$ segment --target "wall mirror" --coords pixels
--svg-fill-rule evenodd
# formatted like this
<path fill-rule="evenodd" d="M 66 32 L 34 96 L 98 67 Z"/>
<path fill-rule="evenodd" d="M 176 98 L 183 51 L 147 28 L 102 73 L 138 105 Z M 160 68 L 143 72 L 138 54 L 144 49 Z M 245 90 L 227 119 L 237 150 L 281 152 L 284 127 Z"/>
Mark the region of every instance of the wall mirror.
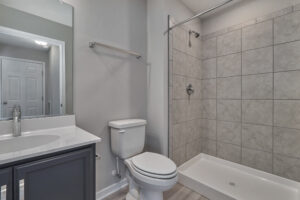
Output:
<path fill-rule="evenodd" d="M 17 105 L 21 106 L 22 118 L 27 118 L 73 114 L 73 7 L 60 0 L 0 0 L 0 98 L 1 102 L 0 111 L 0 120 L 6 120 L 11 118 L 13 108 Z"/>

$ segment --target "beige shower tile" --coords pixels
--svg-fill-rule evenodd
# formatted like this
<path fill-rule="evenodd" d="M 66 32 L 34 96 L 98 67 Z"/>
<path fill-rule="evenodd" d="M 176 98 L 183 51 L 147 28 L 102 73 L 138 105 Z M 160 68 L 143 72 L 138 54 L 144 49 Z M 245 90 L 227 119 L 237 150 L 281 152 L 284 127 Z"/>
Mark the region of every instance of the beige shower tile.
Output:
<path fill-rule="evenodd" d="M 207 80 L 202 80 L 201 83 L 201 90 L 202 94 L 201 95 L 203 99 L 209 99 L 216 98 L 216 79 L 205 79 Z"/>
<path fill-rule="evenodd" d="M 217 77 L 221 77 L 236 76 L 241 75 L 241 53 L 236 53 L 238 54 L 233 54 L 225 56 L 219 57 L 217 61 Z"/>
<path fill-rule="evenodd" d="M 273 72 L 273 47 L 265 47 L 267 48 L 263 48 L 252 50 L 246 51 L 242 53 L 242 73 L 243 75 L 264 73 Z"/>
<path fill-rule="evenodd" d="M 218 56 L 227 55 L 229 54 L 241 52 L 241 30 L 236 30 L 217 37 L 217 54 Z"/>
<path fill-rule="evenodd" d="M 201 151 L 201 144 L 200 139 L 197 139 L 191 142 L 186 145 L 186 160 L 188 160 L 194 157 L 200 153 Z"/>
<path fill-rule="evenodd" d="M 203 79 L 212 78 L 216 78 L 216 71 L 217 63 L 216 58 L 211 58 L 213 59 L 207 59 L 202 61 L 202 68 L 201 72 L 202 72 L 201 78 Z"/>
<path fill-rule="evenodd" d="M 273 162 L 272 157 L 272 153 L 269 153 L 261 151 L 254 150 L 250 149 L 242 148 L 242 164 L 253 168 L 267 172 L 272 173 L 272 164 Z"/>
<path fill-rule="evenodd" d="M 202 152 L 209 155 L 214 156 L 216 156 L 217 148 L 217 144 L 215 140 L 203 139 L 202 140 Z"/>
<path fill-rule="evenodd" d="M 176 149 L 182 147 L 186 145 L 187 137 L 188 134 L 186 124 L 185 122 L 177 124 L 176 124 L 172 126 L 173 128 L 173 138 L 172 136 L 173 144 L 173 149 Z"/>
<path fill-rule="evenodd" d="M 290 14 L 279 17 L 274 20 L 274 36 L 275 44 L 280 43 L 288 42 L 298 40 L 300 39 L 300 12 L 297 11 Z"/>
<path fill-rule="evenodd" d="M 217 109 L 217 118 L 218 120 L 222 120 L 234 122 L 241 122 L 241 100 L 218 100 Z"/>
<path fill-rule="evenodd" d="M 243 85 L 242 91 L 242 95 L 243 99 L 273 99 L 273 73 L 269 73 L 271 74 L 262 74 L 243 76 L 242 79 L 242 87 Z"/>
<path fill-rule="evenodd" d="M 241 99 L 241 80 L 242 80 L 241 76 L 239 76 L 237 77 L 218 78 L 217 81 L 217 98 L 220 99 Z"/>
<path fill-rule="evenodd" d="M 190 120 L 197 119 L 201 117 L 201 101 L 199 100 L 188 100 L 186 104 L 187 114 L 186 120 Z"/>
<path fill-rule="evenodd" d="M 175 100 L 173 101 L 172 110 L 172 120 L 173 124 L 174 124 L 186 121 L 187 115 L 186 108 L 187 110 L 187 100 Z"/>
<path fill-rule="evenodd" d="M 248 26 L 242 29 L 242 35 L 243 35 L 242 40 L 243 48 L 242 46 L 243 51 L 246 50 L 259 48 L 269 46 L 273 44 L 273 24 L 272 20 L 268 20 L 270 21 L 267 21 Z"/>
<path fill-rule="evenodd" d="M 297 181 L 300 181 L 300 160 L 298 159 L 288 157 L 279 155 L 278 154 L 274 154 L 273 172 L 278 175 L 290 179 Z"/>
<path fill-rule="evenodd" d="M 197 120 L 193 120 L 186 122 L 186 129 L 185 133 L 186 133 L 185 135 L 187 143 L 189 143 L 200 138 L 200 133 L 201 125 L 199 119 L 195 119 Z"/>
<path fill-rule="evenodd" d="M 217 147 L 217 156 L 220 158 L 231 161 L 236 163 L 240 163 L 241 161 L 241 146 L 234 145 L 226 143 L 218 142 Z"/>
<path fill-rule="evenodd" d="M 186 65 L 187 55 L 175 49 L 173 51 L 173 74 L 182 75 L 186 75 Z"/>
<path fill-rule="evenodd" d="M 274 125 L 276 126 L 290 128 L 295 128 L 300 129 L 300 100 L 275 100 L 274 103 Z"/>
<path fill-rule="evenodd" d="M 179 166 L 185 162 L 186 160 L 186 147 L 184 146 L 176 149 L 174 149 L 173 154 L 173 160 L 177 166 Z"/>
<path fill-rule="evenodd" d="M 296 41 L 298 42 L 294 42 L 277 45 L 274 48 L 274 70 L 275 72 L 293 70 L 299 70 L 300 68 L 300 64 L 299 66 L 300 60 L 300 41 Z"/>
<path fill-rule="evenodd" d="M 186 77 L 177 75 L 174 75 L 173 78 L 173 99 L 187 99 L 186 86 L 187 80 L 186 82 Z"/>
<path fill-rule="evenodd" d="M 291 129 L 275 127 L 274 130 L 274 153 L 300 158 L 300 130 L 295 129 Z"/>
<path fill-rule="evenodd" d="M 272 152 L 272 145 L 273 139 L 272 130 L 272 126 L 255 125 L 251 124 L 243 124 L 242 127 L 242 146 L 245 147 L 249 148 L 263 151 Z"/>
<path fill-rule="evenodd" d="M 196 78 L 200 78 L 201 74 L 201 60 L 198 59 L 192 56 L 187 55 L 187 58 L 185 66 L 186 68 L 186 75 L 190 77 Z"/>
<path fill-rule="evenodd" d="M 217 47 L 216 37 L 212 38 L 205 40 L 202 41 L 202 59 L 205 59 L 212 58 L 216 57 Z"/>
<path fill-rule="evenodd" d="M 201 133 L 202 131 L 201 135 L 202 137 L 207 139 L 216 140 L 216 120 L 201 119 Z"/>
<path fill-rule="evenodd" d="M 275 99 L 300 99 L 300 71 L 293 71 L 289 72 L 285 72 L 275 73 L 274 76 L 274 91 Z"/>
<path fill-rule="evenodd" d="M 242 114 L 243 122 L 247 123 L 251 123 L 265 125 L 272 125 L 273 123 L 273 101 L 271 100 L 243 100 L 242 103 Z"/>
<path fill-rule="evenodd" d="M 187 39 L 187 31 L 180 27 L 175 28 L 177 29 L 173 29 L 173 48 L 179 50 L 183 52 L 186 52 L 187 44 L 188 44 Z"/>
<path fill-rule="evenodd" d="M 217 124 L 217 137 L 218 141 L 223 142 L 229 143 L 237 145 L 241 145 L 241 123 L 229 122 L 222 121 L 218 121 Z"/>
<path fill-rule="evenodd" d="M 216 119 L 216 99 L 211 99 L 209 100 L 202 100 L 201 103 L 202 118 L 211 119 Z"/>

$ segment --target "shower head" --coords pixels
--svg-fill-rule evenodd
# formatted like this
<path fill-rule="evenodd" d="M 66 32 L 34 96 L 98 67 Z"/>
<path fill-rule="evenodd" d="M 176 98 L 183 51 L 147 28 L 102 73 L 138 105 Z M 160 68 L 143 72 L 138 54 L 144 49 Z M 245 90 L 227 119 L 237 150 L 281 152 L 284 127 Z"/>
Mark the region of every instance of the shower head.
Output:
<path fill-rule="evenodd" d="M 193 34 L 195 38 L 198 38 L 200 35 L 201 34 L 195 31 L 189 30 L 189 44 L 188 42 L 189 47 L 192 47 L 191 36 Z"/>
<path fill-rule="evenodd" d="M 190 30 L 189 32 L 190 36 L 192 34 L 196 37 L 194 38 L 198 38 L 200 35 L 201 34 L 195 31 Z"/>

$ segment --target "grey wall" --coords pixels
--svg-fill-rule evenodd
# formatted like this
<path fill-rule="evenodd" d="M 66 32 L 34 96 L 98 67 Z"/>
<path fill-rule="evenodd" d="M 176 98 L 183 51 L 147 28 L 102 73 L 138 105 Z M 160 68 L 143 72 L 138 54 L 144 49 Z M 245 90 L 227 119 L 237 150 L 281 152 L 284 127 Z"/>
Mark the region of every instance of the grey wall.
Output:
<path fill-rule="evenodd" d="M 67 105 L 66 109 L 68 114 L 73 113 L 73 28 L 68 26 L 62 25 L 39 17 L 23 12 L 1 5 L 0 6 L 0 26 L 2 26 L 14 29 L 47 37 L 63 41 L 65 41 L 66 53 L 66 99 Z"/>
<path fill-rule="evenodd" d="M 50 107 L 49 114 L 54 115 L 58 115 L 60 112 L 60 77 L 59 58 L 60 54 L 59 53 L 59 47 L 57 46 L 51 46 L 49 50 L 49 68 L 48 66 L 47 71 L 48 72 L 46 75 L 48 80 L 46 85 L 46 89 L 48 98 L 46 103 L 50 103 Z M 49 109 L 47 105 L 49 104 L 46 104 L 47 108 Z"/>
<path fill-rule="evenodd" d="M 75 105 L 76 123 L 78 126 L 102 138 L 102 142 L 97 145 L 97 153 L 101 155 L 101 160 L 97 160 L 97 190 L 102 189 L 120 180 L 112 176 L 111 172 L 115 167 L 115 160 L 110 147 L 110 137 L 108 123 L 110 120 L 114 120 L 128 118 L 146 118 L 147 78 L 147 69 L 145 64 L 147 47 L 146 12 L 146 0 L 88 0 L 84 1 L 80 0 L 68 0 L 69 3 L 74 6 L 75 15 L 74 24 L 75 31 L 74 68 Z M 142 54 L 142 59 L 138 60 L 134 57 L 129 56 L 99 47 L 93 49 L 88 48 L 88 43 L 92 40 L 101 41 L 110 44 L 116 45 L 120 47 L 133 50 Z"/>
<path fill-rule="evenodd" d="M 226 28 L 205 36 L 203 42 L 203 69 L 202 74 L 205 78 L 202 82 L 202 117 L 204 122 L 201 128 L 203 141 L 202 146 L 202 151 L 209 154 L 298 181 L 300 180 L 300 112 L 299 108 L 300 102 L 300 67 L 299 63 L 300 51 L 300 4 L 263 16 L 254 19 L 249 22 Z"/>

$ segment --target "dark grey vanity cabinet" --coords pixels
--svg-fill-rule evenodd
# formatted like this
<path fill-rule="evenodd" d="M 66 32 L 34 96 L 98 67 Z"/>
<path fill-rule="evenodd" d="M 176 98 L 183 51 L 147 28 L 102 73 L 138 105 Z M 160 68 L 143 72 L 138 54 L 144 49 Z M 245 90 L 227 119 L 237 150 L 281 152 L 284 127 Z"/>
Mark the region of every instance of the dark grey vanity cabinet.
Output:
<path fill-rule="evenodd" d="M 10 168 L 6 169 L 0 169 L 0 200 L 12 200 L 12 169 Z"/>
<path fill-rule="evenodd" d="M 17 163 L 8 170 L 8 174 L 2 176 L 7 179 L 8 179 L 13 186 L 7 188 L 12 188 L 13 194 L 11 198 L 3 199 L 6 200 L 95 200 L 95 159 L 94 146 L 84 148 L 68 152 L 64 152 L 60 154 L 47 157 L 43 157 L 36 160 L 31 160 L 21 163 Z M 2 180 L 1 172 L 0 175 L 0 184 Z"/>

